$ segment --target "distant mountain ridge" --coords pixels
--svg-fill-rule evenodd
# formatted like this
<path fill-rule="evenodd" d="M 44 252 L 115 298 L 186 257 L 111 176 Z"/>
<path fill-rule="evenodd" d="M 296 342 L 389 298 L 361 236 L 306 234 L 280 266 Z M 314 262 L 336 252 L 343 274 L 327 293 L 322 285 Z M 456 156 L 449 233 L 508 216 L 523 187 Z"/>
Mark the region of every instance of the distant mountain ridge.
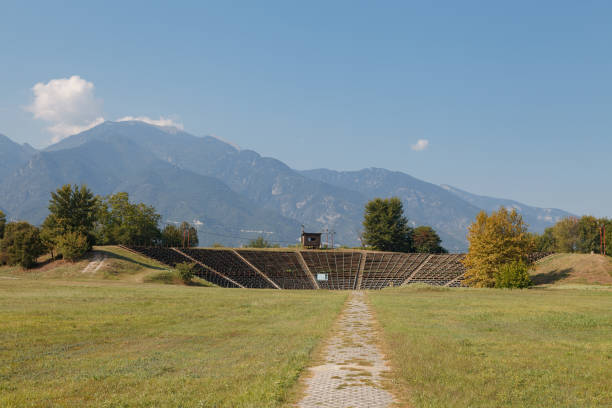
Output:
<path fill-rule="evenodd" d="M 308 230 L 317 231 L 328 229 L 336 232 L 336 242 L 351 246 L 358 245 L 364 206 L 370 198 L 396 196 L 402 199 L 407 217 L 415 225 L 431 225 L 439 232 L 446 247 L 453 251 L 463 251 L 468 246 L 465 237 L 468 226 L 481 208 L 489 211 L 499 203 L 520 208 L 527 220 L 538 220 L 531 227 L 539 232 L 559 218 L 570 214 L 561 210 L 541 209 L 512 201 L 474 195 L 448 186 L 439 186 L 419 180 L 404 173 L 375 168 L 346 172 L 323 169 L 296 171 L 277 159 L 263 157 L 251 150 L 241 150 L 226 142 L 210 136 L 198 137 L 174 128 L 162 128 L 140 122 L 106 122 L 91 129 L 63 140 L 39 152 L 0 138 L 0 154 L 16 156 L 0 179 L 0 208 L 4 208 L 11 218 L 18 218 L 40 223 L 45 216 L 50 191 L 65 183 L 86 183 L 98 194 L 127 191 L 132 199 L 145 202 L 156 207 L 166 221 L 201 221 L 200 233 L 202 245 L 217 242 L 229 245 L 239 245 L 258 234 L 246 231 L 265 231 L 265 238 L 282 243 L 296 242 L 301 224 Z"/>
<path fill-rule="evenodd" d="M 488 212 L 496 210 L 501 206 L 511 209 L 513 208 L 522 214 L 523 218 L 533 231 L 542 232 L 548 227 L 565 217 L 573 215 L 565 211 L 554 208 L 544 208 L 529 206 L 513 200 L 496 198 L 478 195 L 467 192 L 448 185 L 441 185 L 441 187 L 475 206 Z"/>
<path fill-rule="evenodd" d="M 20 167 L 26 163 L 32 155 L 36 153 L 36 150 L 28 144 L 20 145 L 14 142 L 6 136 L 0 133 L 0 180 L 4 179 L 9 176 Z"/>

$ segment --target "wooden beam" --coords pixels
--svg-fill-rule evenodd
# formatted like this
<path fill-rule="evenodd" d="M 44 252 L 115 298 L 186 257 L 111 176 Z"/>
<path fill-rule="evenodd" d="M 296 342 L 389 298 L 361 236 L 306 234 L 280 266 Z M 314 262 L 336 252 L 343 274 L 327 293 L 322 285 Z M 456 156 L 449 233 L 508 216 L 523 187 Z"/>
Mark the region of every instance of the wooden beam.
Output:
<path fill-rule="evenodd" d="M 455 278 L 445 284 L 444 286 L 448 287 L 449 286 L 460 279 L 461 277 L 465 276 L 466 272 L 464 272 Z"/>
<path fill-rule="evenodd" d="M 300 250 L 296 251 L 299 263 L 310 278 L 312 282 L 315 289 L 320 289 L 319 285 L 318 283 L 304 259 L 300 251 L 298 251 Z"/>
<path fill-rule="evenodd" d="M 206 269 L 212 272 L 225 279 L 241 288 L 245 288 L 245 287 L 227 276 L 221 273 L 209 266 L 201 262 L 178 249 L 173 247 L 171 249 L 183 256 L 187 258 Z"/>
<path fill-rule="evenodd" d="M 363 272 L 364 272 L 367 253 L 368 252 L 362 251 L 361 250 L 360 255 L 361 255 L 358 273 L 357 281 L 355 290 L 360 290 L 362 285 L 363 276 Z"/>
<path fill-rule="evenodd" d="M 254 265 L 241 255 L 234 249 L 231 249 L 232 252 L 248 265 L 255 271 L 271 284 L 277 289 L 282 289 L 281 287 L 272 280 Z"/>
<path fill-rule="evenodd" d="M 407 284 L 413 277 L 413 276 L 421 270 L 426 263 L 427 265 L 428 261 L 435 255 L 429 255 L 410 275 L 400 286 L 403 286 Z"/>

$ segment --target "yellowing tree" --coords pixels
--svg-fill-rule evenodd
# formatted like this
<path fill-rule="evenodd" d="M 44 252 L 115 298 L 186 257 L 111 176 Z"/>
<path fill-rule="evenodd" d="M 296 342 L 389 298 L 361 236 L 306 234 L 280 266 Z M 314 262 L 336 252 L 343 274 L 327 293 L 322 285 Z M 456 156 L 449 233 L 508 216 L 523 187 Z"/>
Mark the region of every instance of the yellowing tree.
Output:
<path fill-rule="evenodd" d="M 510 212 L 504 206 L 489 215 L 483 210 L 477 216 L 475 221 L 469 228 L 468 236 L 469 246 L 469 251 L 463 262 L 467 269 L 465 284 L 476 287 L 494 287 L 497 275 L 501 266 L 512 262 L 527 261 L 527 255 L 533 251 L 534 245 L 533 239 L 527 230 L 527 226 L 524 222 L 521 215 L 514 209 Z"/>

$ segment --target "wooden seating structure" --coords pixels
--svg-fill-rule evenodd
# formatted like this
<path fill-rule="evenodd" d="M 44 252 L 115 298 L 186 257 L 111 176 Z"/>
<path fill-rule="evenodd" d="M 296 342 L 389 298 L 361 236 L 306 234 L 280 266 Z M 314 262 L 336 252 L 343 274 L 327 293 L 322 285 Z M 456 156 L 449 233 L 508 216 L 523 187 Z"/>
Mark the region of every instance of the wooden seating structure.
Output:
<path fill-rule="evenodd" d="M 400 286 L 410 275 L 419 266 L 429 257 L 429 254 L 382 253 L 368 252 L 366 258 L 361 285 L 360 289 L 381 289 L 388 286 Z"/>
<path fill-rule="evenodd" d="M 364 256 L 361 252 L 353 251 L 343 251 L 310 250 L 306 251 L 300 251 L 308 267 L 313 274 L 321 289 L 346 290 L 352 290 L 357 289 L 357 282 L 361 257 Z"/>
<path fill-rule="evenodd" d="M 229 250 L 206 249 L 200 248 L 181 249 L 187 254 L 200 262 L 221 273 L 247 288 L 273 288 L 273 285 L 231 251 Z"/>
<path fill-rule="evenodd" d="M 272 251 L 252 250 L 238 249 L 237 252 L 283 289 L 315 289 L 311 279 L 308 275 L 308 272 L 303 269 L 297 257 L 298 255 L 293 251 Z"/>

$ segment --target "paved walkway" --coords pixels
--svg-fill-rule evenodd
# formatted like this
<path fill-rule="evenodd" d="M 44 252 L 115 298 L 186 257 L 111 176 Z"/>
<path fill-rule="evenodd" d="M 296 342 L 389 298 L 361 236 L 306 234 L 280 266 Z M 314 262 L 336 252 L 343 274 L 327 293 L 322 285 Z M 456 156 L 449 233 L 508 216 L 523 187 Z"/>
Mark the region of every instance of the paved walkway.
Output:
<path fill-rule="evenodd" d="M 304 408 L 382 408 L 389 407 L 393 401 L 392 395 L 381 386 L 382 374 L 388 370 L 381 352 L 377 346 L 375 334 L 373 327 L 373 317 L 364 299 L 364 292 L 353 292 L 341 319 L 335 329 L 335 333 L 325 349 L 325 364 L 310 368 L 305 381 L 307 387 L 305 396 L 297 406 Z"/>

